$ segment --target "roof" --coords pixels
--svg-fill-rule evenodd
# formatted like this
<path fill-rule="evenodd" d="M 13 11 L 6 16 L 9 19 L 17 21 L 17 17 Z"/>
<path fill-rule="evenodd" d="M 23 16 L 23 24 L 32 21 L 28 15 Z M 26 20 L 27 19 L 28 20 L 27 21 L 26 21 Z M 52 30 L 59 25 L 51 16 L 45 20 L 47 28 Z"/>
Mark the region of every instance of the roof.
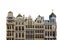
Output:
<path fill-rule="evenodd" d="M 56 15 L 52 12 L 50 16 L 49 14 L 49 17 L 56 17 Z"/>
<path fill-rule="evenodd" d="M 11 11 L 7 12 L 10 13 L 14 13 Z"/>
<path fill-rule="evenodd" d="M 41 17 L 39 14 L 38 17 Z"/>
<path fill-rule="evenodd" d="M 21 13 L 20 15 L 19 13 L 17 17 L 22 17 Z"/>

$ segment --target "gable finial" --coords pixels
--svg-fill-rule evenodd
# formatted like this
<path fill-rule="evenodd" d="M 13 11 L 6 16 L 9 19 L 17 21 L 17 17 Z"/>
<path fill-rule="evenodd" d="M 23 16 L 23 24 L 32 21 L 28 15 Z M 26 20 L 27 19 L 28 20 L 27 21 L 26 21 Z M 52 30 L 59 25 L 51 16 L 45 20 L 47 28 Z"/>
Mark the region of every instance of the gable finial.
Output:
<path fill-rule="evenodd" d="M 52 11 L 53 13 L 53 8 Z"/>

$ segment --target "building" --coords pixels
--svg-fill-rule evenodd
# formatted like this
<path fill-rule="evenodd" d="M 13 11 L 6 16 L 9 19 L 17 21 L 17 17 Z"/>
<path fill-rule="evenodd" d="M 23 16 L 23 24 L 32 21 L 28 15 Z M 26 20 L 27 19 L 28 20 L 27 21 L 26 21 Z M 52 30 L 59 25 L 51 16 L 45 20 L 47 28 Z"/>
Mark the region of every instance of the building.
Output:
<path fill-rule="evenodd" d="M 9 40 L 56 40 L 56 36 L 57 30 L 56 32 L 57 27 L 56 20 L 56 15 L 52 12 L 49 16 L 49 20 L 44 20 L 44 17 L 43 17 L 39 15 L 38 16 L 35 20 L 34 22 L 31 17 L 32 16 L 26 17 L 23 15 L 23 16 L 20 14 L 19 13 L 17 17 L 15 17 L 13 16 L 13 12 L 9 11 L 8 14 L 7 18 L 6 22 L 7 20 L 6 24 L 7 28 L 6 35 L 6 39 Z"/>

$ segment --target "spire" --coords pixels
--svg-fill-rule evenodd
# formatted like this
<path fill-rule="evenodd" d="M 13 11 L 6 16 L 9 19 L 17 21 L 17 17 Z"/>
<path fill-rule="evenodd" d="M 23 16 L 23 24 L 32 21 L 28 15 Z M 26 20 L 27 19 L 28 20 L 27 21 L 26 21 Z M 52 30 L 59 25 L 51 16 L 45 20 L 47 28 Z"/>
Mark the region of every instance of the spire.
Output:
<path fill-rule="evenodd" d="M 53 14 L 53 10 L 52 8 L 52 12 Z"/>
<path fill-rule="evenodd" d="M 52 8 L 52 12 L 49 16 L 49 18 L 51 17 L 55 17 L 57 16 L 53 13 L 53 9 Z"/>
<path fill-rule="evenodd" d="M 21 13 L 20 15 L 19 13 L 17 17 L 22 17 Z"/>

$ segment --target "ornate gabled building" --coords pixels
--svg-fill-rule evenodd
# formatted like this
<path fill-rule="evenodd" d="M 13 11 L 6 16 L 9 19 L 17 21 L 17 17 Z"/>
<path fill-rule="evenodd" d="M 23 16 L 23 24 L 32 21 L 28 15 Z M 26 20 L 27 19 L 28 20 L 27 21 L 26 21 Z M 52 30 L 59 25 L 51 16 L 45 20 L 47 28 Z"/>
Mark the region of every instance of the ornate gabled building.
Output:
<path fill-rule="evenodd" d="M 21 14 L 17 14 L 19 15 L 15 18 L 13 15 L 13 12 L 9 11 L 8 14 L 7 18 L 6 22 L 7 20 L 6 25 L 7 29 L 6 34 L 6 40 L 56 40 L 56 36 L 57 30 L 56 32 L 57 27 L 56 22 L 56 15 L 52 12 L 50 16 L 49 14 L 49 20 L 44 20 L 44 17 L 43 17 L 39 15 L 38 16 L 35 20 L 34 22 L 31 17 L 32 16 L 27 17 L 27 19 L 24 15 L 22 16 Z"/>

